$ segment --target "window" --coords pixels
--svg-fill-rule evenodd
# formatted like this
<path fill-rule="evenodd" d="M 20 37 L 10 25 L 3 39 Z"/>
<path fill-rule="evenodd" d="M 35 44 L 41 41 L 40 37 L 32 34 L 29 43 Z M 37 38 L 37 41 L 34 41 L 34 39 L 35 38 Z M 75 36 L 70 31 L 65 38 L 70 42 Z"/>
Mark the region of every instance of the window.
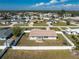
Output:
<path fill-rule="evenodd" d="M 44 36 L 44 38 L 48 38 L 48 36 Z"/>
<path fill-rule="evenodd" d="M 42 38 L 40 35 L 38 38 Z"/>

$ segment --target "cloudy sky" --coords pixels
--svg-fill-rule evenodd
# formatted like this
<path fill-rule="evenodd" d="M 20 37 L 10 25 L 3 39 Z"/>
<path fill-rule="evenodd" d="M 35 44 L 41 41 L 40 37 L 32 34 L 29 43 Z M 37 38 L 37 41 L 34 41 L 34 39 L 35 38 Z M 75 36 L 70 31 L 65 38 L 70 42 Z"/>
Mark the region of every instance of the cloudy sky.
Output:
<path fill-rule="evenodd" d="M 79 0 L 0 0 L 0 10 L 58 10 L 62 9 L 69 10 L 79 10 Z"/>

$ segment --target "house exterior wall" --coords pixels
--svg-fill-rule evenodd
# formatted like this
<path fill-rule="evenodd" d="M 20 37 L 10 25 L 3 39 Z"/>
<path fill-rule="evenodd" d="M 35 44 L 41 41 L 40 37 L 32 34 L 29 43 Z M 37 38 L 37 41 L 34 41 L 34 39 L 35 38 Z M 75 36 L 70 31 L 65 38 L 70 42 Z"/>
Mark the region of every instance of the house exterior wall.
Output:
<path fill-rule="evenodd" d="M 30 40 L 56 40 L 56 36 L 54 36 L 46 38 L 42 37 L 40 38 L 36 36 L 34 37 L 29 37 Z"/>

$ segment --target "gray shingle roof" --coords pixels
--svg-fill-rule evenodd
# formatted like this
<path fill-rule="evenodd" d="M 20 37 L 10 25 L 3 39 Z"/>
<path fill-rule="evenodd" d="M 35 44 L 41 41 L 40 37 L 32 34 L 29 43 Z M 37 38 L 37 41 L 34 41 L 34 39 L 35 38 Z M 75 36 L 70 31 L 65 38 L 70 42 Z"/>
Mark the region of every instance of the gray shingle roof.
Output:
<path fill-rule="evenodd" d="M 5 38 L 9 37 L 12 33 L 12 30 L 10 29 L 0 29 L 0 36 L 1 38 Z"/>

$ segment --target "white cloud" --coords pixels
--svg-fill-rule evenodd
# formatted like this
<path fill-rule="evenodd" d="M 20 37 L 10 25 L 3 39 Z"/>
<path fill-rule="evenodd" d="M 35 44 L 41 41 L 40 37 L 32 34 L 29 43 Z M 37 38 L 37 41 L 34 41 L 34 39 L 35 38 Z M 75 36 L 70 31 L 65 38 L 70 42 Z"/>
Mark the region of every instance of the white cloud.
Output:
<path fill-rule="evenodd" d="M 50 0 L 49 2 L 45 3 L 43 2 L 37 3 L 34 5 L 32 6 L 36 7 L 45 5 L 49 5 L 59 3 L 69 1 L 67 0 L 59 0 L 61 1 L 55 0 Z"/>
<path fill-rule="evenodd" d="M 47 3 L 45 4 L 48 5 L 58 3 L 58 1 L 56 0 L 51 0 Z"/>
<path fill-rule="evenodd" d="M 35 6 L 41 6 L 45 4 L 46 3 L 42 2 L 40 3 L 36 3 Z"/>
<path fill-rule="evenodd" d="M 66 4 L 62 6 L 67 7 L 74 5 L 72 4 Z"/>
<path fill-rule="evenodd" d="M 57 3 L 59 1 L 55 0 L 52 0 L 48 3 Z"/>
<path fill-rule="evenodd" d="M 66 7 L 75 7 L 79 6 L 79 4 L 66 4 L 62 6 Z"/>
<path fill-rule="evenodd" d="M 47 5 L 54 4 L 58 2 L 57 0 L 51 0 L 47 3 L 41 2 L 40 3 L 36 3 L 34 6 L 38 7 L 39 6 Z"/>

